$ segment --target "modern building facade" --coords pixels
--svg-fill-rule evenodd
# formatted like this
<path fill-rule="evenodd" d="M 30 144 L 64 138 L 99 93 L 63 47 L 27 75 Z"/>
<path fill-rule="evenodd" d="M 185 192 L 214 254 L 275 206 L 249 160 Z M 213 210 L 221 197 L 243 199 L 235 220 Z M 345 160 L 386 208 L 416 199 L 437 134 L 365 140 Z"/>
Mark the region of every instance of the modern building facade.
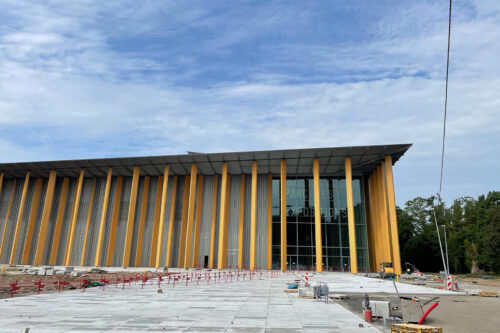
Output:
<path fill-rule="evenodd" d="M 304 269 L 361 272 L 376 271 L 382 262 L 393 261 L 396 272 L 401 273 L 392 167 L 411 145 L 395 145 L 305 149 L 181 155 L 0 164 L 0 263 L 12 264 L 144 267 L 183 267 L 289 269 Z"/>

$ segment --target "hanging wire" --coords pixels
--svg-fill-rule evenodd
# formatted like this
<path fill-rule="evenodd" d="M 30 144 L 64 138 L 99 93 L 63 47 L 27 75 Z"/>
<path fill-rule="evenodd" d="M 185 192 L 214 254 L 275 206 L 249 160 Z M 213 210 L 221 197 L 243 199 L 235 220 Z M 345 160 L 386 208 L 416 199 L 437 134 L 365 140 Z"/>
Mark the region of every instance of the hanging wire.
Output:
<path fill-rule="evenodd" d="M 450 0 L 449 10 L 448 41 L 447 55 L 446 78 L 445 98 L 444 107 L 444 119 L 443 124 L 442 147 L 441 166 L 440 175 L 439 196 L 441 196 L 442 188 L 443 171 L 444 165 L 445 142 L 446 132 L 447 107 L 448 91 L 449 64 L 450 60 L 450 52 L 451 30 L 451 22 L 452 4 L 452 0 Z"/>
<path fill-rule="evenodd" d="M 442 146 L 441 166 L 440 175 L 440 181 L 438 199 L 439 201 L 441 198 L 442 186 L 444 159 L 445 146 L 446 128 L 447 104 L 448 94 L 448 84 L 449 70 L 450 54 L 451 26 L 452 0 L 450 0 L 449 9 L 448 35 L 447 61 L 446 70 L 446 85 L 445 92 L 444 115 L 443 127 Z M 434 220 L 438 237 L 441 254 L 444 268 L 447 278 L 449 274 L 449 266 L 445 263 L 445 259 L 442 244 L 438 225 L 436 215 L 435 208 L 433 204 L 433 212 Z"/>

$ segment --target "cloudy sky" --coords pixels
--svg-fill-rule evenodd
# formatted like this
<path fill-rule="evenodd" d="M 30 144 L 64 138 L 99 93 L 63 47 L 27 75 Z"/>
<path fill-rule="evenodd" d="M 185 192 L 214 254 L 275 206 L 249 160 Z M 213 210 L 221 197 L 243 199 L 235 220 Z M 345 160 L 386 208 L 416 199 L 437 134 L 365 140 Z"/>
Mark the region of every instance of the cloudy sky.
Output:
<path fill-rule="evenodd" d="M 41 1 L 0 0 L 0 162 L 6 162 L 185 153 L 189 151 L 211 152 L 402 143 L 415 144 L 395 167 L 396 194 L 399 205 L 417 195 L 427 196 L 438 192 L 446 64 L 448 0 L 389 1 Z M 496 0 L 456 0 L 453 15 L 447 140 L 443 188 L 443 197 L 448 200 L 464 195 L 475 196 L 500 187 L 500 2 Z"/>

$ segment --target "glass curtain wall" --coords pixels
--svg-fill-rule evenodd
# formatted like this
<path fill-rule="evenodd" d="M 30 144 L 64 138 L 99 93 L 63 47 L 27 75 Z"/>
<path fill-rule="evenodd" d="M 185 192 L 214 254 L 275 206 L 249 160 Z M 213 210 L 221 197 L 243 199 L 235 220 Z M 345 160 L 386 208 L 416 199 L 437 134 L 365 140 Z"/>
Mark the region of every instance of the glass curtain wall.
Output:
<path fill-rule="evenodd" d="M 312 178 L 294 177 L 287 179 L 287 263 L 288 269 L 315 269 L 316 263 L 315 249 L 314 206 L 314 187 Z M 330 271 L 350 271 L 349 239 L 347 220 L 347 207 L 345 179 L 336 177 L 320 177 L 320 196 L 322 229 L 323 269 Z M 368 271 L 368 250 L 364 198 L 361 178 L 354 178 L 353 183 L 353 190 L 358 260 L 358 271 Z M 273 223 L 272 260 L 274 269 L 280 269 L 280 240 L 281 236 L 280 213 L 280 179 L 273 179 Z"/>

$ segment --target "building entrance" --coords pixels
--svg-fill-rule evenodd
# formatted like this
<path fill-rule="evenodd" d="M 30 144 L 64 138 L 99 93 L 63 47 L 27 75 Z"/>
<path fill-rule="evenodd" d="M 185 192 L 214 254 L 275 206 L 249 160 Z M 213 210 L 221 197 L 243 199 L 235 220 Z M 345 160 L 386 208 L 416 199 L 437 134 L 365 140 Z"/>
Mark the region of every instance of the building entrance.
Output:
<path fill-rule="evenodd" d="M 298 268 L 298 259 L 296 255 L 288 255 L 287 258 L 287 265 L 288 269 L 295 270 Z"/>
<path fill-rule="evenodd" d="M 314 179 L 295 177 L 286 179 L 286 221 L 287 269 L 310 270 L 316 269 L 316 244 L 314 194 Z M 347 214 L 347 203 L 345 179 L 341 177 L 320 177 L 320 198 L 322 265 L 324 271 L 350 271 L 350 257 L 349 236 Z M 368 269 L 368 253 L 364 201 L 364 192 L 362 178 L 353 178 L 353 197 L 354 205 L 358 270 L 362 272 Z M 280 179 L 273 179 L 272 190 L 272 211 L 273 215 L 272 234 L 272 257 L 273 267 L 279 268 L 281 261 L 280 255 L 281 251 Z"/>

